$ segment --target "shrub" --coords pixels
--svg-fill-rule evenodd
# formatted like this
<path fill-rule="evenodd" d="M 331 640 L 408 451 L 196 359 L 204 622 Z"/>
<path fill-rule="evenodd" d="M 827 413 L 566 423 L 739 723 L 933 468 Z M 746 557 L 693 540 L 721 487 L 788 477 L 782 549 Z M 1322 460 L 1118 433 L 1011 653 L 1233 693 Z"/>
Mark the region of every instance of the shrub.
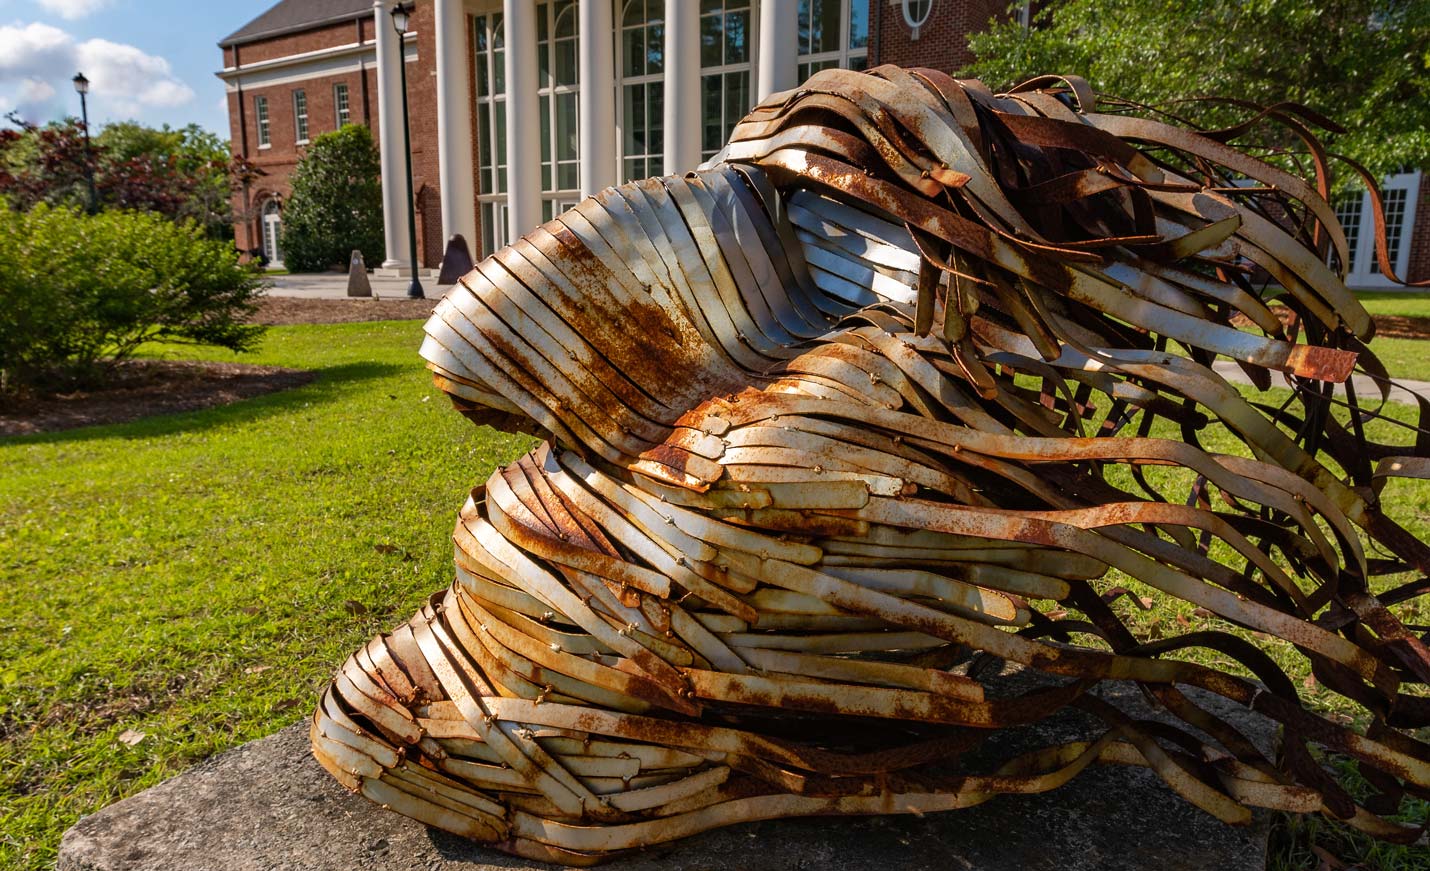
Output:
<path fill-rule="evenodd" d="M 292 193 L 283 214 L 281 244 L 287 269 L 296 272 L 312 272 L 347 265 L 352 249 L 361 249 L 366 263 L 380 262 L 384 252 L 379 156 L 367 126 L 352 124 L 314 139 L 292 175 Z"/>
<path fill-rule="evenodd" d="M 233 244 L 206 238 L 203 229 L 192 221 L 177 225 L 156 214 L 114 211 L 88 216 L 76 210 L 39 205 L 27 212 L 17 212 L 0 202 L 0 388 L 15 388 L 48 370 L 95 371 L 101 362 L 128 358 L 142 343 L 153 340 L 215 345 L 239 351 L 253 346 L 263 329 L 248 323 L 263 285 L 258 272 L 239 263 Z"/>

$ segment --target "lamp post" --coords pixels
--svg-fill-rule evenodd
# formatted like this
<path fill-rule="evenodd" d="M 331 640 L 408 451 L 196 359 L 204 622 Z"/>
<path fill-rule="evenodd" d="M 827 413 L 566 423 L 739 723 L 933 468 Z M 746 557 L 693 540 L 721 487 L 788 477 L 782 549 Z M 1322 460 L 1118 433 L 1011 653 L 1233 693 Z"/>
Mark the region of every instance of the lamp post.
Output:
<path fill-rule="evenodd" d="M 391 9 L 394 28 L 398 35 L 398 53 L 402 98 L 403 135 L 408 195 L 407 201 L 409 236 L 409 254 L 413 278 L 406 293 L 409 298 L 422 299 L 425 295 L 418 276 L 417 245 L 415 231 L 415 211 L 410 133 L 404 39 L 413 5 L 409 3 L 399 3 Z"/>
<path fill-rule="evenodd" d="M 92 215 L 98 208 L 94 176 L 92 151 L 87 111 L 87 95 L 89 88 L 89 81 L 82 72 L 76 74 L 72 80 L 75 89 L 81 98 L 82 119 L 85 141 L 86 171 L 89 199 L 89 211 Z"/>

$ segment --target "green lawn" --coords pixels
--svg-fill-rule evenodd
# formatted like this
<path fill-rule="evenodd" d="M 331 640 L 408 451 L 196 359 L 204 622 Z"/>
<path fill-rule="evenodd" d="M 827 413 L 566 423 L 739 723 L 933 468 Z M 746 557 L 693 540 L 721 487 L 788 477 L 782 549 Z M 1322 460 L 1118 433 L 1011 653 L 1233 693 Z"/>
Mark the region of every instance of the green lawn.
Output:
<path fill-rule="evenodd" d="M 1430 318 L 1430 292 L 1406 290 L 1408 291 L 1364 291 L 1355 293 L 1357 297 L 1372 315 Z"/>
<path fill-rule="evenodd" d="M 420 321 L 273 328 L 251 361 L 317 369 L 321 377 L 309 386 L 213 410 L 46 436 L 0 440 L 0 868 L 34 871 L 51 866 L 61 832 L 79 816 L 153 784 L 218 751 L 270 733 L 304 717 L 337 663 L 371 635 L 407 617 L 427 595 L 450 582 L 450 528 L 463 494 L 497 464 L 515 457 L 528 442 L 471 426 L 435 391 L 416 357 Z M 1312 836 L 1372 869 L 1430 868 L 1415 851 L 1342 838 L 1337 829 L 1315 820 L 1277 848 L 1277 867 L 1314 868 L 1308 848 Z M 1144 613 L 1124 598 L 1115 605 L 1144 637 L 1178 629 L 1178 616 L 1208 626 L 1187 608 L 1160 602 Z M 1414 533 L 1430 536 L 1430 482 L 1394 482 L 1387 491 Z M 1300 681 L 1309 673 L 1295 651 L 1273 644 L 1273 655 Z M 1334 714 L 1353 714 L 1332 695 L 1310 686 L 1308 700 Z M 1204 432 L 1207 447 L 1230 452 L 1238 446 L 1224 430 Z M 1411 603 L 1396 610 L 1412 622 L 1430 622 L 1430 609 Z M 1152 470 L 1169 493 L 1186 484 L 1172 471 Z M 127 729 L 145 733 L 133 748 L 118 739 Z M 1406 809 L 1424 814 L 1424 802 Z"/>
<path fill-rule="evenodd" d="M 52 866 L 60 834 L 80 815 L 158 782 L 217 751 L 270 733 L 305 716 L 337 664 L 368 637 L 408 617 L 427 595 L 451 582 L 451 526 L 464 495 L 499 463 L 516 457 L 526 442 L 469 424 L 437 393 L 416 355 L 421 321 L 273 328 L 259 350 L 244 361 L 317 369 L 321 377 L 309 386 L 208 411 L 0 443 L 0 869 L 38 869 Z M 146 733 L 133 748 L 118 741 L 125 729 Z"/>

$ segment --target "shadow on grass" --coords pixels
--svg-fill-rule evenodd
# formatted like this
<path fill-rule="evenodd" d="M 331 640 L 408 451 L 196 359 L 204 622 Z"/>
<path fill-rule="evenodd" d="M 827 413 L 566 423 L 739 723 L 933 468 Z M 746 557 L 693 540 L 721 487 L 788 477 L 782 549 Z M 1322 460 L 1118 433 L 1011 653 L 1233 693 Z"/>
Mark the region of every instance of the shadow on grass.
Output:
<path fill-rule="evenodd" d="M 410 371 L 412 367 L 389 363 L 356 362 L 311 370 L 317 377 L 309 383 L 204 409 L 160 414 L 125 423 L 103 424 L 54 432 L 0 437 L 0 446 L 24 444 L 53 444 L 108 439 L 136 439 L 197 432 L 238 423 L 247 423 L 304 406 L 318 406 L 340 398 L 335 387 Z"/>

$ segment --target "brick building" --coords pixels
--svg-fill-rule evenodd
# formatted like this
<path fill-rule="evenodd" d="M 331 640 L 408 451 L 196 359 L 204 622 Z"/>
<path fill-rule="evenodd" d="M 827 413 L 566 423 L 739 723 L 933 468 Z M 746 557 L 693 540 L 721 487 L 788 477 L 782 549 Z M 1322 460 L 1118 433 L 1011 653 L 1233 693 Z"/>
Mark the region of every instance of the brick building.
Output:
<path fill-rule="evenodd" d="M 547 0 L 417 0 L 405 35 L 393 29 L 392 0 L 283 0 L 221 42 L 234 152 L 254 160 L 267 174 L 236 195 L 237 243 L 281 261 L 277 235 L 289 174 L 310 138 L 348 121 L 370 125 L 382 153 L 387 270 L 410 269 L 406 176 L 401 125 L 399 57 L 407 70 L 419 266 L 437 267 L 448 237 L 460 233 L 478 257 L 597 190 L 628 179 L 688 169 L 717 152 L 734 123 L 761 95 L 790 87 L 817 70 L 835 66 L 860 70 L 883 62 L 956 70 L 970 61 L 966 37 L 1009 9 L 1007 0 Z M 1430 182 L 1416 171 L 1386 180 L 1391 253 L 1401 277 L 1430 278 Z M 1353 245 L 1352 287 L 1388 286 L 1375 264 L 1369 199 L 1352 197 L 1337 205 Z M 582 40 L 584 33 L 604 33 L 603 40 Z"/>

